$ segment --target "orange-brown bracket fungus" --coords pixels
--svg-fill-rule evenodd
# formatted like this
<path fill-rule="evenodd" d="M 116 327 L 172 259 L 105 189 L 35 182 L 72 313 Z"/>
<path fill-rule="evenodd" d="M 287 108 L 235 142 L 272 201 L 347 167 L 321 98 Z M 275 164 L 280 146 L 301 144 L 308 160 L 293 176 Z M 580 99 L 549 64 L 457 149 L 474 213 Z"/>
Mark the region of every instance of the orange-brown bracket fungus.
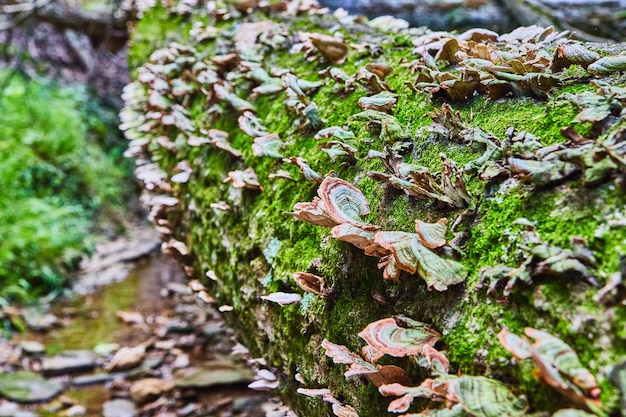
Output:
<path fill-rule="evenodd" d="M 330 291 L 326 285 L 326 280 L 319 276 L 310 273 L 302 272 L 297 272 L 293 274 L 293 277 L 299 287 L 305 291 L 319 296 L 325 297 L 329 295 Z"/>
<path fill-rule="evenodd" d="M 297 219 L 303 221 L 316 225 L 328 227 L 332 227 L 337 225 L 336 221 L 332 219 L 326 211 L 323 201 L 318 197 L 314 197 L 313 202 L 300 202 L 295 204 L 294 208 L 294 212 L 285 212 L 285 214 L 291 215 Z"/>
<path fill-rule="evenodd" d="M 318 195 L 324 203 L 326 210 L 331 218 L 339 224 L 344 223 L 348 223 L 358 227 L 372 227 L 364 222 L 361 217 L 369 214 L 370 210 L 369 203 L 361 191 L 346 181 L 339 178 L 331 177 L 326 177 L 318 189 Z"/>
<path fill-rule="evenodd" d="M 260 296 L 261 299 L 277 303 L 281 306 L 283 306 L 300 302 L 302 298 L 300 294 L 294 293 L 275 292 L 270 294 L 266 296 Z"/>
<path fill-rule="evenodd" d="M 238 170 L 229 172 L 228 177 L 223 180 L 223 182 L 227 182 L 232 181 L 232 186 L 236 188 L 247 188 L 251 189 L 262 190 L 262 187 L 259 182 L 258 178 L 256 174 L 252 168 L 248 168 L 244 171 Z"/>
<path fill-rule="evenodd" d="M 601 409 L 601 404 L 598 399 L 600 394 L 600 389 L 597 385 L 595 378 L 581 363 L 577 355 L 572 348 L 560 339 L 544 331 L 527 327 L 524 334 L 536 340 L 534 343 L 516 336 L 504 328 L 498 335 L 499 339 L 503 346 L 517 358 L 522 359 L 531 358 L 539 368 L 541 379 L 548 385 L 558 390 L 579 406 L 594 412 Z"/>
<path fill-rule="evenodd" d="M 346 378 L 356 375 L 363 375 L 369 379 L 375 386 L 379 387 L 382 385 L 396 383 L 404 383 L 408 380 L 403 369 L 394 365 L 385 365 L 383 366 L 371 363 L 365 360 L 358 355 L 352 352 L 345 346 L 335 344 L 324 339 L 321 346 L 326 350 L 326 355 L 332 358 L 334 363 L 339 364 L 346 364 L 350 365 L 349 369 L 343 374 Z"/>
<path fill-rule="evenodd" d="M 440 334 L 423 323 L 411 319 L 408 323 L 410 327 L 400 327 L 394 318 L 387 318 L 368 324 L 358 335 L 377 351 L 395 357 L 401 357 L 415 355 L 419 355 L 423 345 L 427 344 L 434 345 L 440 338 Z"/>

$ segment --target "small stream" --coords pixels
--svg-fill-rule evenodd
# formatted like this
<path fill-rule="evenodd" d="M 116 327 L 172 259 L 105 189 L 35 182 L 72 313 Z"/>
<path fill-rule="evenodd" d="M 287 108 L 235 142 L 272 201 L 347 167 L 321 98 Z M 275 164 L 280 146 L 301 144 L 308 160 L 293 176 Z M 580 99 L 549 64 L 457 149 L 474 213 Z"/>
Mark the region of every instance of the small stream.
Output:
<path fill-rule="evenodd" d="M 27 370 L 46 376 L 45 359 L 76 350 L 93 351 L 109 344 L 118 344 L 122 348 L 146 345 L 146 353 L 140 362 L 128 369 L 107 369 L 115 359 L 115 351 L 97 356 L 95 370 L 86 373 L 60 372 L 46 378 L 65 387 L 63 394 L 43 404 L 22 404 L 20 409 L 24 416 L 89 416 L 122 417 L 145 416 L 265 416 L 268 409 L 276 409 L 281 405 L 267 394 L 250 390 L 246 385 L 254 380 L 254 372 L 241 359 L 233 358 L 230 352 L 235 344 L 230 330 L 224 327 L 215 307 L 199 301 L 186 284 L 186 279 L 173 261 L 158 253 L 140 260 L 123 281 L 100 288 L 94 293 L 76 297 L 53 306 L 50 312 L 58 318 L 61 325 L 45 332 L 28 332 L 16 336 L 10 343 L 15 352 L 20 353 L 20 342 L 35 341 L 45 346 L 45 353 L 36 354 L 21 352 L 20 359 L 2 369 Z M 139 399 L 133 393 L 134 387 L 150 379 L 166 385 L 162 392 Z M 75 382 L 89 375 L 108 379 L 97 383 L 80 385 Z M 119 312 L 131 313 L 143 320 L 126 323 L 118 317 Z M 116 410 L 110 407 L 116 399 L 135 411 Z M 192 380 L 191 386 L 179 386 L 179 380 Z M 1 407 L 7 403 L 0 399 L 0 417 L 4 415 Z M 208 375 L 211 384 L 203 387 Z M 201 383 L 193 382 L 196 373 Z M 218 379 L 224 374 L 224 382 Z"/>
<path fill-rule="evenodd" d="M 157 315 L 166 315 L 172 312 L 174 305 L 174 299 L 162 296 L 163 292 L 169 282 L 184 283 L 185 277 L 172 260 L 160 254 L 147 257 L 139 261 L 123 281 L 100 288 L 97 292 L 66 301 L 54 307 L 51 312 L 62 320 L 64 326 L 45 332 L 31 332 L 17 336 L 16 341 L 28 340 L 40 342 L 45 346 L 46 354 L 52 355 L 71 350 L 92 350 L 100 345 L 114 343 L 124 346 L 135 346 L 150 336 L 149 330 L 127 325 L 117 318 L 118 311 L 133 311 L 141 313 L 149 320 Z M 68 389 L 63 395 L 86 408 L 86 416 L 102 416 L 103 405 L 107 399 L 107 387 L 102 383 Z M 50 416 L 65 415 L 54 411 L 56 404 L 49 404 L 36 407 L 42 416 Z"/>
<path fill-rule="evenodd" d="M 43 333 L 32 333 L 29 337 L 46 345 L 46 352 L 52 354 L 62 350 L 85 349 L 92 349 L 101 344 L 108 343 L 117 343 L 122 346 L 138 344 L 144 340 L 149 333 L 133 326 L 129 326 L 117 318 L 118 311 L 132 311 L 140 313 L 149 321 L 153 316 L 170 314 L 174 307 L 174 299 L 162 296 L 168 282 L 185 283 L 185 277 L 173 261 L 159 254 L 150 256 L 139 261 L 126 278 L 121 282 L 100 288 L 96 293 L 92 293 L 55 307 L 53 313 L 64 320 L 68 326 Z"/>

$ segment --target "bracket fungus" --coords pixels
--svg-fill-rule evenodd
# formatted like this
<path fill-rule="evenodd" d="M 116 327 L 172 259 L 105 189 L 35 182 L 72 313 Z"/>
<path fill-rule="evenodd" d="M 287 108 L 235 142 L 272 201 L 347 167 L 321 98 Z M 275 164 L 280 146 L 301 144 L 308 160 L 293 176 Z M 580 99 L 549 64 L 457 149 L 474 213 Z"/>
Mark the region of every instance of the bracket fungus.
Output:
<path fill-rule="evenodd" d="M 324 57 L 333 62 L 338 63 L 342 63 L 345 59 L 348 53 L 349 48 L 343 39 L 318 33 L 308 33 L 306 34 L 313 45 Z"/>
<path fill-rule="evenodd" d="M 290 157 L 288 158 L 283 158 L 283 162 L 292 164 L 297 166 L 307 181 L 321 182 L 323 177 L 309 166 L 307 161 L 303 158 L 299 157 Z"/>
<path fill-rule="evenodd" d="M 374 179 L 386 182 L 395 188 L 401 189 L 407 194 L 414 197 L 425 199 L 435 199 L 454 208 L 463 208 L 469 206 L 472 200 L 466 188 L 465 182 L 463 178 L 463 170 L 457 167 L 456 163 L 441 153 L 440 156 L 443 163 L 443 170 L 439 185 L 437 182 L 436 176 L 427 170 L 419 169 L 409 169 L 401 173 L 394 166 L 394 174 L 387 174 L 373 171 L 368 172 L 368 176 Z"/>
<path fill-rule="evenodd" d="M 332 126 L 327 128 L 322 129 L 317 132 L 314 137 L 317 140 L 324 139 L 328 139 L 332 138 L 341 141 L 345 143 L 351 143 L 351 141 L 355 141 L 356 137 L 353 132 L 349 130 L 339 126 Z"/>
<path fill-rule="evenodd" d="M 530 284 L 535 276 L 558 276 L 579 277 L 584 278 L 590 285 L 597 285 L 597 281 L 591 271 L 597 264 L 591 251 L 584 246 L 584 242 L 579 238 L 571 237 L 572 249 L 564 249 L 541 241 L 537 232 L 532 229 L 522 233 L 523 244 L 517 246 L 519 250 L 524 256 L 524 262 L 516 268 L 500 265 L 482 268 L 479 272 L 483 280 L 490 279 L 489 292 L 494 292 L 499 282 L 503 279 L 508 279 L 503 292 L 505 296 L 509 295 L 517 282 L 520 281 Z"/>
<path fill-rule="evenodd" d="M 358 103 L 359 107 L 364 110 L 373 110 L 377 111 L 390 112 L 393 108 L 397 102 L 397 94 L 392 93 L 384 91 L 375 95 L 363 97 L 359 98 Z"/>
<path fill-rule="evenodd" d="M 535 362 L 539 369 L 541 379 L 548 385 L 558 390 L 577 404 L 592 412 L 601 409 L 601 404 L 598 399 L 600 395 L 600 390 L 593 375 L 581 363 L 577 355 L 572 348 L 560 339 L 544 331 L 527 327 L 524 334 L 536 340 L 534 343 L 510 333 L 507 329 L 503 329 L 498 335 L 501 344 L 519 360 L 530 358 Z"/>
<path fill-rule="evenodd" d="M 424 246 L 430 249 L 434 249 L 444 245 L 448 242 L 445 237 L 447 228 L 447 218 L 443 218 L 435 223 L 426 223 L 416 218 L 415 224 L 416 232 Z"/>
<path fill-rule="evenodd" d="M 338 224 L 335 220 L 331 218 L 325 209 L 325 206 L 322 200 L 318 197 L 314 197 L 313 202 L 300 202 L 295 204 L 294 208 L 294 212 L 285 212 L 285 214 L 291 215 L 297 219 L 303 221 L 316 225 L 328 227 L 332 227 Z"/>
<path fill-rule="evenodd" d="M 407 379 L 405 372 L 402 368 L 394 365 L 378 365 L 367 361 L 344 346 L 335 344 L 324 339 L 321 346 L 325 349 L 326 355 L 332 358 L 335 364 L 346 364 L 350 365 L 349 369 L 343 374 L 346 378 L 357 375 L 363 375 L 377 387 L 387 384 L 398 383 L 405 383 Z"/>
<path fill-rule="evenodd" d="M 252 145 L 252 149 L 254 156 L 259 157 L 265 156 L 278 159 L 282 159 L 283 155 L 279 152 L 284 146 L 284 144 L 276 133 L 271 133 L 266 135 L 255 138 Z"/>
<path fill-rule="evenodd" d="M 266 135 L 268 132 L 266 128 L 256 116 L 252 111 L 244 111 L 242 115 L 238 119 L 239 126 L 242 131 L 247 135 L 254 138 Z"/>
<path fill-rule="evenodd" d="M 262 187 L 260 183 L 256 174 L 252 168 L 248 168 L 244 171 L 238 170 L 229 172 L 228 177 L 223 180 L 224 183 L 232 181 L 232 186 L 236 188 L 246 188 L 258 190 L 262 190 Z"/>
<path fill-rule="evenodd" d="M 419 355 L 423 344 L 433 345 L 440 339 L 441 335 L 423 323 L 412 320 L 409 327 L 400 327 L 394 318 L 386 318 L 374 322 L 367 325 L 358 335 L 366 341 L 372 348 L 381 353 L 396 357 L 413 356 Z"/>
<path fill-rule="evenodd" d="M 227 103 L 237 111 L 237 112 L 256 111 L 255 106 L 249 102 L 237 96 L 232 90 L 232 86 L 224 80 L 222 84 L 218 83 L 214 84 L 213 88 L 216 95 L 219 99 Z"/>
<path fill-rule="evenodd" d="M 431 399 L 437 395 L 432 389 L 431 385 L 432 379 L 426 379 L 420 386 L 414 387 L 405 386 L 401 384 L 397 383 L 383 385 L 379 387 L 379 392 L 384 396 L 393 396 L 398 398 L 390 402 L 388 408 L 388 412 L 401 413 L 408 411 L 415 398 L 427 398 Z"/>
<path fill-rule="evenodd" d="M 409 136 L 406 128 L 400 124 L 397 118 L 386 113 L 374 110 L 367 110 L 354 114 L 349 118 L 356 121 L 367 122 L 367 126 L 370 130 L 374 127 L 378 127 L 380 138 L 385 142 L 391 144 L 400 141 L 406 140 Z"/>
<path fill-rule="evenodd" d="M 515 397 L 507 387 L 502 383 L 496 380 L 479 376 L 469 376 L 465 375 L 458 378 L 450 380 L 447 385 L 449 399 L 452 395 L 469 415 L 480 417 L 519 417 L 525 415 L 528 407 L 525 397 Z"/>
<path fill-rule="evenodd" d="M 345 160 L 342 165 L 355 165 L 358 161 L 355 155 L 356 155 L 357 149 L 352 146 L 340 141 L 330 141 L 320 145 L 321 150 L 330 156 L 331 161 L 335 162 L 340 159 L 344 159 Z"/>
<path fill-rule="evenodd" d="M 375 236 L 374 242 L 390 251 L 392 256 L 382 261 L 379 266 L 385 266 L 388 277 L 395 279 L 400 275 L 387 270 L 391 260 L 391 268 L 397 268 L 412 274 L 416 273 L 425 280 L 428 286 L 440 291 L 446 290 L 448 286 L 462 282 L 467 275 L 467 269 L 461 264 L 453 260 L 442 258 L 425 246 L 420 235 L 416 233 L 398 232 L 378 232 Z"/>
<path fill-rule="evenodd" d="M 294 293 L 275 292 L 265 296 L 260 296 L 261 299 L 277 303 L 282 307 L 283 306 L 300 302 L 302 298 L 300 294 Z"/>
<path fill-rule="evenodd" d="M 369 227 L 371 226 L 361 220 L 361 216 L 369 215 L 370 210 L 369 203 L 361 191 L 346 181 L 339 178 L 331 177 L 326 177 L 322 182 L 318 189 L 318 195 L 324 203 L 325 209 L 331 218 L 339 224 L 344 223 L 348 223 L 358 227 Z"/>
<path fill-rule="evenodd" d="M 206 132 L 211 142 L 216 148 L 221 149 L 227 152 L 231 155 L 236 158 L 241 158 L 242 154 L 241 152 L 232 146 L 228 140 L 229 136 L 227 132 L 221 130 L 215 129 L 211 129 Z"/>
<path fill-rule="evenodd" d="M 374 245 L 379 246 L 374 241 L 375 233 L 374 231 L 363 229 L 352 224 L 348 223 L 342 223 L 332 228 L 331 235 L 336 239 L 350 243 L 360 249 L 367 250 L 365 249 Z"/>
<path fill-rule="evenodd" d="M 325 279 L 319 276 L 310 273 L 302 272 L 297 272 L 292 275 L 298 286 L 305 291 L 322 297 L 326 297 L 330 294 L 330 290 L 327 286 Z"/>

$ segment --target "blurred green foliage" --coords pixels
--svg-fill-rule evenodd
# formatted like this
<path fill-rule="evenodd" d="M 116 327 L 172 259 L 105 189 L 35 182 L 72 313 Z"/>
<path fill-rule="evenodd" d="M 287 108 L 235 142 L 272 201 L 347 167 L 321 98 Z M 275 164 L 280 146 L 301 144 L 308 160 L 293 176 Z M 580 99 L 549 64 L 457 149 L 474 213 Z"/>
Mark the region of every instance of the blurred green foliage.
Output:
<path fill-rule="evenodd" d="M 118 221 L 123 217 L 122 206 L 130 191 L 123 187 L 130 172 L 129 165 L 122 158 L 122 145 L 117 135 L 115 111 L 102 108 L 84 91 L 26 79 L 18 75 L 0 71 L 0 154 L 0 305 L 13 301 L 31 301 L 42 294 L 60 289 L 67 281 L 68 274 L 77 268 L 83 253 L 90 250 L 89 232 L 104 219 Z"/>

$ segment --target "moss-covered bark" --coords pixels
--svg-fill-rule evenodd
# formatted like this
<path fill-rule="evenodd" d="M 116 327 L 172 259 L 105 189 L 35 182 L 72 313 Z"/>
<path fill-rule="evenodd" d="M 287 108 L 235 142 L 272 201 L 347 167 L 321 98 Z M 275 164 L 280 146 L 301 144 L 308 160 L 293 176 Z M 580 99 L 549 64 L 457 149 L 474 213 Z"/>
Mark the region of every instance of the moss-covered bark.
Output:
<path fill-rule="evenodd" d="M 239 112 L 206 88 L 177 98 L 166 96 L 166 102 L 182 104 L 194 126 L 188 130 L 153 122 L 148 133 L 130 129 L 129 138 L 151 139 L 144 147 L 169 178 L 178 162 L 188 160 L 193 171 L 188 183 L 171 183 L 172 195 L 181 202 L 166 215 L 174 237 L 192 250 L 184 259 L 222 304 L 232 305 L 234 309 L 224 315 L 254 356 L 263 356 L 281 379 L 280 392 L 300 416 L 326 415 L 330 408 L 320 400 L 294 394 L 297 387 L 329 387 L 336 397 L 355 407 L 362 416 L 384 415 L 388 402 L 367 379 L 343 377 L 345 365 L 333 365 L 320 346 L 323 338 L 359 352 L 364 343 L 356 334 L 371 322 L 400 313 L 431 325 L 441 333 L 452 374 L 485 375 L 505 382 L 515 393 L 527 395 L 532 411 L 552 411 L 569 406 L 568 401 L 538 381 L 530 361 L 514 362 L 495 336 L 504 327 L 519 335 L 526 326 L 547 330 L 572 346 L 599 381 L 606 411 L 616 412 L 619 392 L 608 382 L 607 371 L 626 357 L 624 314 L 619 297 L 607 303 L 592 301 L 611 273 L 619 271 L 619 260 L 626 250 L 626 230 L 623 226 L 624 202 L 621 166 L 592 187 L 579 175 L 540 187 L 520 181 L 517 176 L 489 183 L 472 174 L 464 175 L 473 200 L 469 209 L 449 209 L 430 199 L 416 199 L 366 176 L 369 170 L 385 171 L 380 160 L 364 158 L 369 150 L 382 150 L 384 144 L 376 129 L 350 117 L 360 111 L 356 101 L 369 92 L 359 85 L 353 93 L 345 93 L 329 79 L 309 98 L 316 103 L 325 126 L 347 126 L 359 139 L 356 165 L 335 163 L 321 150 L 310 122 L 285 106 L 285 90 L 272 95 L 249 95 L 259 84 L 236 69 L 246 51 L 239 47 L 240 60 L 233 66 L 212 64 L 221 78 L 234 85 L 234 93 L 254 105 L 257 117 L 286 144 L 282 155 L 304 157 L 316 172 L 335 175 L 356 185 L 372 204 L 368 221 L 386 230 L 413 231 L 415 218 L 433 222 L 447 216 L 451 224 L 460 214 L 466 217 L 455 230 L 467 236 L 456 258 L 470 271 L 464 283 L 443 292 L 429 291 L 421 278 L 403 273 L 399 281 L 384 280 L 375 258 L 365 256 L 362 250 L 330 237 L 330 229 L 298 221 L 287 215 L 297 202 L 313 200 L 318 184 L 305 180 L 296 167 L 270 157 L 255 157 L 251 149 L 252 139 L 238 128 Z M 320 58 L 309 62 L 301 52 L 290 52 L 297 31 L 340 32 L 352 46 L 344 64 L 332 64 L 351 75 L 370 62 L 387 63 L 395 68 L 386 81 L 399 95 L 393 114 L 406 129 L 411 149 L 403 160 L 427 167 L 434 174 L 442 171 L 440 151 L 462 167 L 483 153 L 453 138 L 435 140 L 425 128 L 433 123 L 429 114 L 443 105 L 424 91 L 414 92 L 405 85 L 416 80 L 405 63 L 415 60 L 409 32 L 388 33 L 326 17 L 301 15 L 289 17 L 258 12 L 224 20 L 198 10 L 178 17 L 161 6 L 148 10 L 134 29 L 131 62 L 134 73 L 154 51 L 173 41 L 193 47 L 194 61 L 209 63 L 213 57 L 233 52 L 233 36 L 251 27 L 241 26 L 243 22 L 269 20 L 280 23 L 283 40 L 256 50 L 262 57 L 260 66 L 268 71 L 284 69 L 307 81 L 321 80 L 319 72 L 329 66 Z M 492 101 L 480 94 L 452 106 L 469 126 L 482 128 L 503 140 L 509 127 L 537 135 L 545 146 L 565 141 L 559 130 L 568 125 L 596 139 L 621 129 L 625 122 L 617 116 L 602 125 L 574 121 L 579 110 L 562 94 L 594 90 L 584 69 L 572 67 L 563 77 L 565 81 L 544 100 L 517 96 Z M 593 285 L 574 273 L 534 277 L 532 284 L 518 283 L 508 298 L 502 296 L 502 286 L 489 295 L 479 273 L 482 268 L 501 264 L 517 267 L 525 260 L 520 245 L 527 222 L 515 222 L 522 217 L 535 224 L 542 242 L 569 249 L 571 236 L 582 237 L 598 261 L 593 273 L 600 284 Z M 302 302 L 282 307 L 258 298 L 276 291 L 301 292 L 292 278 L 293 272 L 306 271 L 325 277 L 333 293 L 325 299 L 304 292 Z M 244 155 L 238 159 L 210 145 L 190 146 L 186 138 L 217 128 L 230 133 L 230 143 Z M 223 181 L 229 171 L 240 170 L 253 167 L 264 190 L 238 189 Z M 384 357 L 380 363 L 392 363 L 406 368 L 412 385 L 417 385 L 429 374 L 410 360 Z M 194 21 L 219 28 L 219 38 L 199 42 L 188 34 Z M 186 62 L 169 68 L 167 77 L 191 80 Z M 138 92 L 128 114 L 151 108 L 145 97 Z M 291 172 L 295 181 L 267 177 L 279 169 Z M 416 401 L 411 411 L 432 407 L 432 403 Z M 231 208 L 223 212 L 210 204 L 225 201 Z M 215 271 L 216 281 L 205 279 L 207 270 Z M 623 83 L 617 75 L 610 82 Z"/>

